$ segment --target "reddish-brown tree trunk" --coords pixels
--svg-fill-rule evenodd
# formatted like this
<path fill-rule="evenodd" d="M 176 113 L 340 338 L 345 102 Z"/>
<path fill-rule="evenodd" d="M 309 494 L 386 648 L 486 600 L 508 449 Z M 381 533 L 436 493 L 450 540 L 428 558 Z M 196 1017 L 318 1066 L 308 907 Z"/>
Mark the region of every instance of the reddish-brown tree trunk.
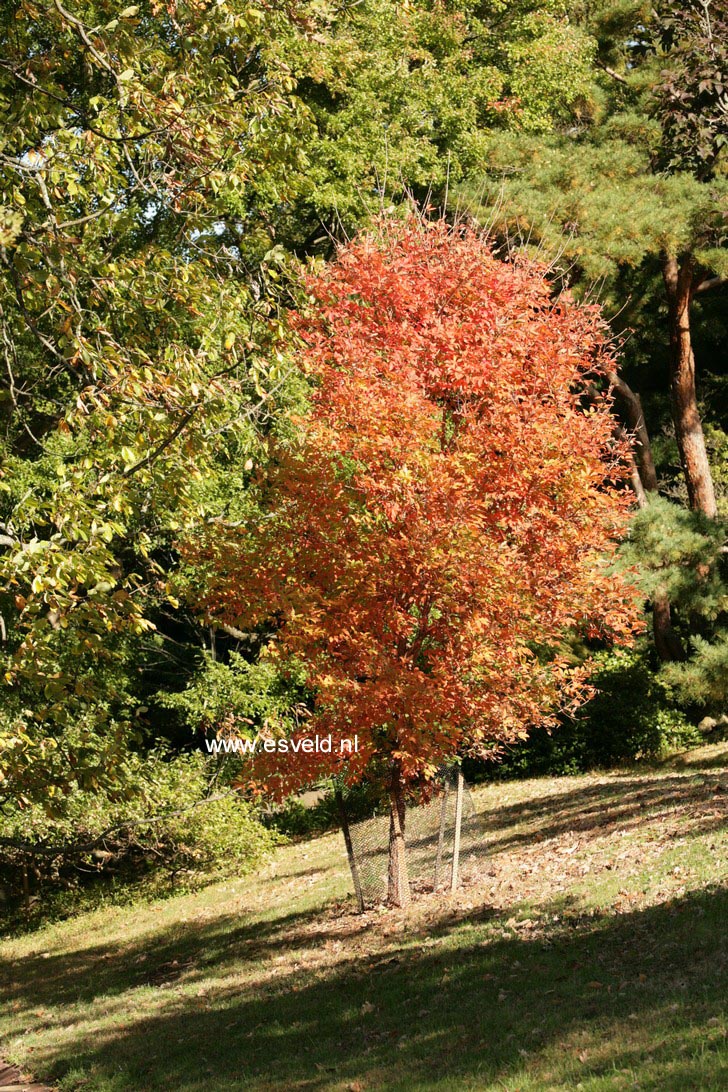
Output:
<path fill-rule="evenodd" d="M 388 902 L 390 906 L 407 907 L 410 902 L 410 890 L 406 857 L 405 826 L 406 809 L 402 782 L 397 772 L 393 777 L 390 789 L 390 819 L 388 881 Z"/>
<path fill-rule="evenodd" d="M 666 258 L 663 264 L 663 273 L 667 292 L 670 345 L 670 363 L 673 416 L 678 446 L 687 488 L 690 507 L 712 518 L 716 515 L 716 499 L 697 400 L 695 378 L 695 364 L 691 341 L 690 320 L 690 308 L 694 286 L 694 258 L 688 256 L 679 261 L 674 258 Z"/>
<path fill-rule="evenodd" d="M 665 662 L 678 661 L 685 661 L 687 657 L 682 642 L 672 625 L 670 600 L 664 591 L 656 591 L 652 597 L 653 623 L 653 634 L 657 653 L 661 661 Z"/>

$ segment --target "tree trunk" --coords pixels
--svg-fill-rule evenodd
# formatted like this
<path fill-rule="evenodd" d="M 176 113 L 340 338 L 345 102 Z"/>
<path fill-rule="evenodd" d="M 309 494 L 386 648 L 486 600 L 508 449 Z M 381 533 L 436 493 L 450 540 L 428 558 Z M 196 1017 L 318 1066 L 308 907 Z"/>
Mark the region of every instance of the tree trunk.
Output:
<path fill-rule="evenodd" d="M 388 904 L 392 906 L 407 907 L 410 902 L 410 891 L 407 867 L 405 840 L 405 804 L 403 788 L 399 775 L 395 773 L 390 790 L 390 822 L 388 878 Z"/>
<path fill-rule="evenodd" d="M 624 411 L 624 417 L 628 427 L 635 437 L 635 458 L 642 487 L 648 493 L 657 491 L 658 485 L 649 436 L 646 426 L 640 398 L 616 372 L 608 372 L 607 377 L 617 396 Z"/>
<path fill-rule="evenodd" d="M 674 258 L 664 259 L 663 274 L 667 291 L 670 344 L 670 367 L 673 414 L 677 441 L 686 482 L 690 507 L 711 518 L 715 517 L 717 512 L 714 488 L 697 401 L 695 378 L 695 364 L 691 341 L 690 324 L 690 307 L 694 289 L 694 257 L 686 256 L 679 262 Z"/>
<path fill-rule="evenodd" d="M 685 661 L 687 656 L 679 636 L 672 627 L 670 602 L 666 593 L 658 591 L 653 594 L 652 600 L 653 622 L 653 632 L 656 650 L 659 658 L 663 662 Z"/>

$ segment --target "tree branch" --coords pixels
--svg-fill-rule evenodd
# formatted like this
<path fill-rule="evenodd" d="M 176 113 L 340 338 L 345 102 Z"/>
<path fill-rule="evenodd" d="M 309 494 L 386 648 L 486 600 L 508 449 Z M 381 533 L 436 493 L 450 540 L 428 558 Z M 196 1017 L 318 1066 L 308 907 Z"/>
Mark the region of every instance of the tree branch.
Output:
<path fill-rule="evenodd" d="M 624 379 L 614 371 L 608 371 L 607 378 L 615 391 L 625 411 L 625 416 L 630 429 L 634 434 L 637 441 L 636 448 L 638 466 L 643 487 L 648 492 L 657 491 L 658 485 L 649 436 L 646 426 L 640 398 L 629 386 Z"/>
<path fill-rule="evenodd" d="M 711 278 L 707 278 L 698 284 L 694 291 L 696 294 L 711 290 L 718 287 L 728 284 L 728 278 L 726 277 L 716 276 Z"/>
<path fill-rule="evenodd" d="M 192 418 L 200 408 L 200 404 L 198 403 L 185 413 L 172 431 L 150 452 L 136 463 L 124 471 L 124 476 L 130 476 L 144 467 L 151 465 L 162 452 L 173 443 L 175 439 L 179 436 Z"/>
<path fill-rule="evenodd" d="M 213 629 L 220 630 L 238 640 L 242 640 L 247 641 L 256 634 L 251 633 L 247 633 L 231 625 L 215 620 L 213 620 L 211 624 Z"/>
<path fill-rule="evenodd" d="M 600 61 L 596 61 L 597 67 L 601 69 L 613 79 L 623 85 L 628 85 L 628 80 L 609 66 Z"/>

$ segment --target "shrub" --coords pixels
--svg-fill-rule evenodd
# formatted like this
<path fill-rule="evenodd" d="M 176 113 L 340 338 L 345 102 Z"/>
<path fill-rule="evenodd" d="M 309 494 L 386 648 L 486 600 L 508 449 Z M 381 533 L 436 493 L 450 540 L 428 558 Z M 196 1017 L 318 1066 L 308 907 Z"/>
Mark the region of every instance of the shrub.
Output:
<path fill-rule="evenodd" d="M 105 794 L 80 791 L 67 796 L 62 815 L 49 818 L 38 804 L 23 809 L 8 804 L 0 815 L 0 891 L 11 915 L 21 906 L 33 919 L 71 910 L 78 902 L 114 894 L 122 899 L 145 892 L 156 895 L 171 889 L 192 889 L 222 876 L 250 871 L 281 838 L 263 825 L 255 809 L 227 788 L 215 788 L 216 764 L 198 753 L 171 758 L 156 751 L 138 760 L 141 792 L 131 800 L 114 800 Z"/>
<path fill-rule="evenodd" d="M 304 837 L 338 829 L 341 822 L 339 803 L 335 796 L 334 779 L 329 779 L 320 783 L 322 797 L 313 806 L 306 806 L 297 795 L 291 795 L 280 805 L 272 809 L 265 817 L 266 824 L 281 834 L 291 837 Z M 343 789 L 348 822 L 356 822 L 370 817 L 374 813 L 386 810 L 387 804 L 380 787 L 368 780 Z"/>
<path fill-rule="evenodd" d="M 702 740 L 701 734 L 672 699 L 666 682 L 654 671 L 646 647 L 597 653 L 591 680 L 598 692 L 574 720 L 563 720 L 551 735 L 543 728 L 534 728 L 524 742 L 509 749 L 498 764 L 469 770 L 470 777 L 524 777 L 542 774 L 574 774 L 595 768 L 602 768 L 646 758 L 657 758 L 673 749 L 699 744 Z"/>

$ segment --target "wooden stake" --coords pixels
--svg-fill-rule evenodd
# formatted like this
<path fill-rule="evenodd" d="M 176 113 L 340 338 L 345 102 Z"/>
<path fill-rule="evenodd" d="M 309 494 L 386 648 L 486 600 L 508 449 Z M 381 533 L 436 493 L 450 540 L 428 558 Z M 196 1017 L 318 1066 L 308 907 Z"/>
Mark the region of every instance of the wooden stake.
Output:
<path fill-rule="evenodd" d="M 406 807 L 401 783 L 395 777 L 390 792 L 390 822 L 387 901 L 390 906 L 406 908 L 410 905 L 411 897 L 408 872 L 405 837 Z"/>
<path fill-rule="evenodd" d="M 442 861 L 447 812 L 447 805 L 450 787 L 449 776 L 445 781 L 445 785 L 441 805 L 440 821 L 433 890 L 436 892 L 439 886 Z"/>
<path fill-rule="evenodd" d="M 455 824 L 451 879 L 451 894 L 456 891 L 458 881 L 462 812 L 464 783 L 464 779 L 461 771 L 459 770 L 457 775 L 456 792 L 456 801 Z"/>
<path fill-rule="evenodd" d="M 27 864 L 24 864 L 22 870 L 22 882 L 24 906 L 27 914 L 30 909 L 30 896 L 29 873 Z"/>
<path fill-rule="evenodd" d="M 354 853 L 344 799 L 341 790 L 337 788 L 335 792 L 335 798 L 337 802 L 344 839 L 351 873 L 358 905 L 359 912 L 363 913 L 365 909 L 364 901 L 356 859 Z"/>

